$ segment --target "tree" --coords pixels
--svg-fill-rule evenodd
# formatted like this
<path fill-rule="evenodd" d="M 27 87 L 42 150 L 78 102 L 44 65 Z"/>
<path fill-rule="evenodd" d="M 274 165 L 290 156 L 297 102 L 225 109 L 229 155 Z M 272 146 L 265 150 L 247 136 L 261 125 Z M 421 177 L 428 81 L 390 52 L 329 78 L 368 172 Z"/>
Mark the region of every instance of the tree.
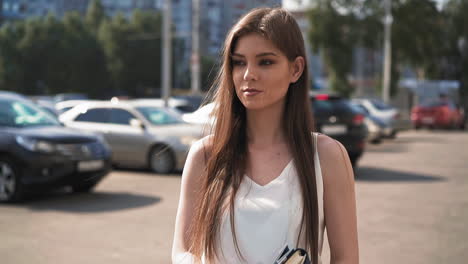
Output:
<path fill-rule="evenodd" d="M 139 96 L 146 93 L 146 89 L 151 89 L 153 94 L 158 94 L 156 90 L 160 85 L 160 76 L 161 26 L 161 18 L 159 14 L 137 11 L 134 12 L 130 21 L 129 21 L 121 14 L 116 15 L 112 20 L 103 22 L 99 32 L 99 39 L 106 55 L 107 64 L 107 68 L 111 76 L 112 84 L 115 90 L 133 96 Z"/>
<path fill-rule="evenodd" d="M 20 22 L 4 24 L 0 29 L 0 89 L 7 90 L 23 91 L 24 73 L 24 69 L 22 61 L 22 56 L 20 51 L 18 48 L 18 44 L 25 30 L 25 25 L 22 21 Z"/>
<path fill-rule="evenodd" d="M 438 67 L 437 73 L 444 79 L 458 80 L 460 84 L 460 88 L 459 91 L 462 105 L 463 103 L 468 112 L 468 29 L 466 25 L 468 25 L 468 18 L 466 15 L 468 11 L 468 2 L 461 0 L 449 0 L 443 9 L 443 17 L 445 18 L 443 22 L 443 42 L 441 55 L 435 63 Z"/>
<path fill-rule="evenodd" d="M 353 14 L 340 14 L 333 6 L 331 1 L 320 1 L 318 5 L 309 11 L 310 29 L 308 36 L 311 44 L 315 52 L 321 51 L 323 55 L 324 61 L 329 71 L 330 85 L 332 89 L 345 95 L 350 95 L 352 92 L 352 88 L 348 80 L 348 75 L 350 74 L 352 66 L 352 54 L 358 34 L 355 32 L 359 27 L 356 26 L 357 21 Z"/>
<path fill-rule="evenodd" d="M 88 6 L 88 8 L 85 17 L 85 22 L 88 29 L 96 35 L 102 22 L 106 19 L 107 19 L 104 8 L 100 0 L 93 0 Z"/>
<path fill-rule="evenodd" d="M 60 65 L 66 69 L 64 79 L 66 83 L 66 90 L 69 92 L 80 92 L 85 93 L 93 97 L 100 97 L 104 96 L 104 89 L 108 88 L 109 78 L 106 66 L 106 60 L 104 52 L 94 34 L 83 21 L 77 13 L 67 13 L 63 20 L 65 32 L 61 45 L 63 57 L 58 59 L 55 65 Z M 53 74 L 54 70 L 49 72 Z M 65 66 L 60 64 L 66 63 Z"/>
<path fill-rule="evenodd" d="M 352 88 L 348 81 L 348 77 L 351 71 L 353 50 L 357 47 L 366 47 L 371 49 L 380 50 L 383 39 L 383 24 L 382 20 L 384 12 L 382 2 L 378 0 L 319 0 L 316 6 L 309 11 L 310 28 L 309 40 L 315 51 L 321 50 L 330 75 L 332 89 L 347 95 L 352 94 Z M 432 66 L 430 60 L 438 52 L 440 25 L 440 16 L 434 2 L 430 0 L 392 0 L 393 23 L 392 30 L 392 72 L 391 94 L 395 94 L 401 65 L 408 65 L 419 68 L 429 72 Z"/>

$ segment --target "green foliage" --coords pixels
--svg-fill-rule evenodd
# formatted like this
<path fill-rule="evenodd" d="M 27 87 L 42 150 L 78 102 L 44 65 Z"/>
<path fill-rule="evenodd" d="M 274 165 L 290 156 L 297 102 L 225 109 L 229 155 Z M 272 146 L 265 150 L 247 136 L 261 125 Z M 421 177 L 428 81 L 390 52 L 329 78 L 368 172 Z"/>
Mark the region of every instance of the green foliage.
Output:
<path fill-rule="evenodd" d="M 24 73 L 22 57 L 17 45 L 24 34 L 25 30 L 25 22 L 18 22 L 14 24 L 5 24 L 0 30 L 0 89 L 9 90 L 16 90 L 20 92 L 24 92 L 22 88 L 24 87 L 23 83 L 24 79 L 23 77 Z M 22 89 L 15 89 L 16 87 Z"/>
<path fill-rule="evenodd" d="M 160 70 L 161 60 L 161 19 L 159 15 L 136 11 L 129 21 L 122 14 L 118 14 L 111 20 L 104 22 L 101 26 L 98 36 L 107 58 L 107 68 L 111 76 L 112 82 L 112 86 L 118 91 L 130 95 L 135 96 L 143 91 L 144 94 L 147 87 L 155 88 L 160 86 L 161 78 Z"/>
<path fill-rule="evenodd" d="M 87 12 L 85 16 L 85 22 L 90 31 L 91 31 L 95 34 L 97 33 L 102 22 L 107 19 L 102 3 L 98 0 L 94 0 L 89 4 Z"/>
<path fill-rule="evenodd" d="M 442 23 L 444 31 L 443 37 L 444 41 L 442 46 L 441 63 L 437 64 L 438 73 L 448 79 L 454 79 L 460 81 L 460 95 L 467 110 L 468 110 L 468 26 L 468 16 L 466 15 L 468 12 L 468 2 L 463 0 L 449 0 L 442 10 L 444 19 Z"/>
<path fill-rule="evenodd" d="M 111 19 L 106 16 L 100 1 L 95 0 L 90 5 L 84 18 L 77 13 L 68 13 L 61 19 L 56 18 L 52 15 L 4 24 L 0 29 L 0 89 L 11 90 L 27 94 L 44 94 L 66 92 L 78 92 L 85 93 L 93 97 L 105 97 L 116 91 L 135 96 L 145 94 L 149 88 L 155 94 L 160 85 L 161 30 L 161 19 L 160 14 L 145 12 L 135 11 L 129 20 L 122 15 L 116 15 Z"/>
<path fill-rule="evenodd" d="M 378 0 L 319 0 L 316 6 L 309 11 L 310 29 L 308 33 L 309 40 L 315 51 L 321 51 L 325 64 L 330 75 L 332 89 L 346 95 L 352 94 L 353 89 L 348 80 L 352 67 L 352 55 L 355 47 L 364 47 L 376 50 L 382 50 L 383 44 L 383 21 L 384 13 L 382 1 Z M 401 65 L 410 65 L 417 68 L 422 68 L 428 73 L 434 70 L 433 58 L 438 56 L 442 40 L 440 36 L 441 29 L 440 22 L 442 18 L 433 1 L 429 0 L 392 0 L 392 7 L 393 22 L 392 29 L 392 72 L 391 92 L 393 96 L 397 91 L 396 86 L 400 74 L 399 70 Z"/>

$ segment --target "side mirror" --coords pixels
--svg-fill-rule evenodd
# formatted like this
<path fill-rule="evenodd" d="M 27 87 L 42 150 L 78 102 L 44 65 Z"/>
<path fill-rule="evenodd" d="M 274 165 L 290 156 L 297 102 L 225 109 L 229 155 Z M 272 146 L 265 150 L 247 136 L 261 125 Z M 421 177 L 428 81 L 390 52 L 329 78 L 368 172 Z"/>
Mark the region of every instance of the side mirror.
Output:
<path fill-rule="evenodd" d="M 145 124 L 141 121 L 137 119 L 131 119 L 130 124 L 133 127 L 138 127 L 144 130 L 146 129 L 146 128 Z"/>

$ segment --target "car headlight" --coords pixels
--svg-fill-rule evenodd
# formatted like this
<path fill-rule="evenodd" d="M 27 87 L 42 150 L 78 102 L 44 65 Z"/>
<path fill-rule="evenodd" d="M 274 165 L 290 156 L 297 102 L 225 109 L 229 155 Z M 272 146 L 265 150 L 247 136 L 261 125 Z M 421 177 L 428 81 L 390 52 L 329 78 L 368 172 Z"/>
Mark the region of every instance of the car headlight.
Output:
<path fill-rule="evenodd" d="M 190 146 L 198 140 L 198 138 L 191 136 L 182 136 L 180 139 L 180 141 L 182 144 Z"/>
<path fill-rule="evenodd" d="M 51 153 L 56 151 L 56 145 L 48 142 L 29 138 L 28 137 L 20 136 L 16 136 L 16 142 L 21 146 L 26 149 L 30 151 L 47 153 Z"/>

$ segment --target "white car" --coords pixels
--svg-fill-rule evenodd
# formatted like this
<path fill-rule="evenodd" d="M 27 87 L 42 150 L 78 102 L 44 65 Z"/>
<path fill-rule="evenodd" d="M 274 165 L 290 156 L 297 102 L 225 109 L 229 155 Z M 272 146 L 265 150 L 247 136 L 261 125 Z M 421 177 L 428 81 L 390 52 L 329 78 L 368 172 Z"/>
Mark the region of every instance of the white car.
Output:
<path fill-rule="evenodd" d="M 169 98 L 168 102 L 168 106 L 176 110 L 181 114 L 188 113 L 192 112 L 196 110 L 194 107 L 188 100 L 176 98 Z M 163 99 L 157 98 L 143 98 L 141 99 L 134 99 L 131 101 L 135 102 L 151 104 L 154 106 L 163 107 L 165 106 L 165 103 Z"/>
<path fill-rule="evenodd" d="M 183 115 L 182 117 L 184 121 L 189 123 L 201 125 L 213 125 L 214 123 L 214 118 L 212 114 L 212 111 L 213 113 L 215 107 L 215 103 L 210 103 L 203 106 L 197 110 L 192 113 L 188 113 Z"/>
<path fill-rule="evenodd" d="M 400 117 L 399 110 L 394 107 L 388 105 L 376 99 L 351 99 L 352 103 L 360 106 L 370 115 L 382 121 L 392 129 L 386 130 L 385 136 L 388 137 L 394 138 L 398 132 L 398 128 L 396 126 L 396 122 Z"/>
<path fill-rule="evenodd" d="M 91 102 L 78 105 L 60 116 L 60 120 L 65 126 L 102 134 L 112 150 L 112 163 L 117 166 L 128 167 L 147 167 L 157 173 L 165 174 L 177 170 L 182 170 L 190 147 L 194 142 L 202 137 L 202 131 L 200 127 L 183 121 L 178 113 L 172 109 L 158 106 L 151 102 L 133 101 L 121 101 L 116 100 L 108 102 Z"/>
<path fill-rule="evenodd" d="M 55 108 L 56 112 L 60 115 L 66 112 L 76 106 L 80 104 L 92 102 L 99 102 L 96 100 L 69 100 L 65 101 L 62 101 L 55 104 Z"/>

